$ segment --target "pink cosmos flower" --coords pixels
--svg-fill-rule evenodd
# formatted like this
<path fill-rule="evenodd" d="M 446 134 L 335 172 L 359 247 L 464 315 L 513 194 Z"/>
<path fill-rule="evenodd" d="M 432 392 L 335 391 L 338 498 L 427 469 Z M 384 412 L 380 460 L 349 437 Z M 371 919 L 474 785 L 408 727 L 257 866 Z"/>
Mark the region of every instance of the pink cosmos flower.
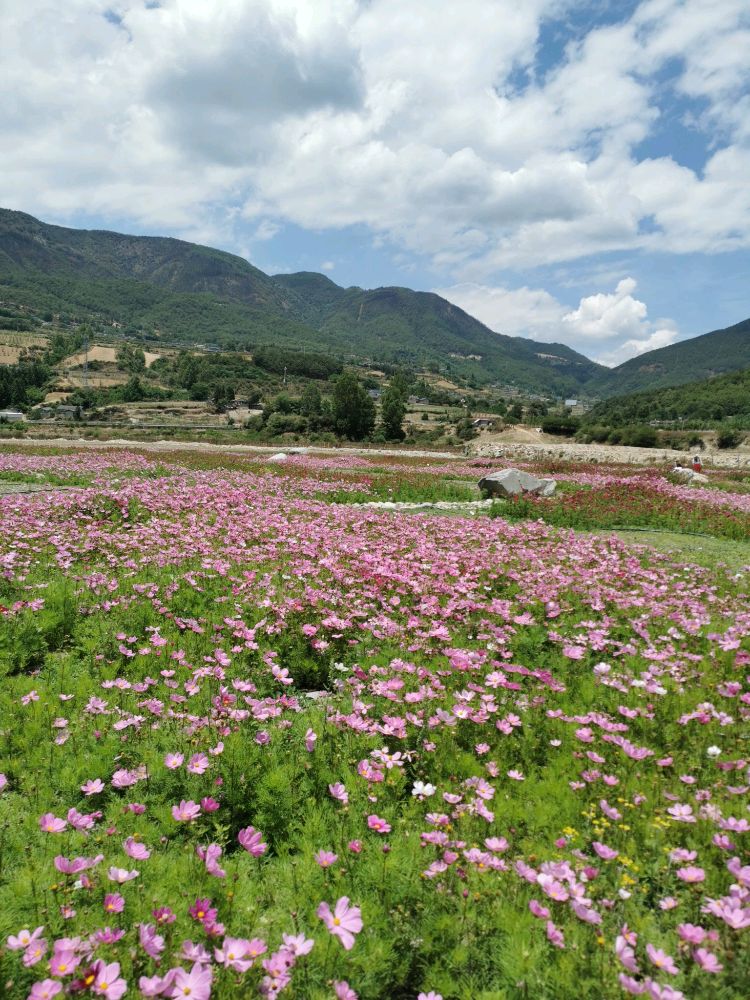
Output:
<path fill-rule="evenodd" d="M 105 911 L 113 913 L 119 913 L 123 911 L 125 903 L 124 898 L 118 893 L 104 895 L 104 907 Z"/>
<path fill-rule="evenodd" d="M 267 851 L 267 844 L 263 842 L 263 835 L 253 827 L 249 826 L 239 831 L 237 839 L 241 846 L 254 857 L 259 857 Z"/>
<path fill-rule="evenodd" d="M 220 807 L 220 803 L 211 797 L 209 796 L 201 799 L 201 809 L 206 813 L 211 813 L 217 811 Z"/>
<path fill-rule="evenodd" d="M 112 865 L 108 870 L 108 877 L 110 880 L 119 884 L 123 884 L 138 877 L 139 873 L 137 870 L 129 870 L 121 868 Z"/>
<path fill-rule="evenodd" d="M 318 738 L 316 733 L 312 729 L 308 729 L 306 733 L 305 740 L 305 745 L 307 752 L 313 752 Z"/>
<path fill-rule="evenodd" d="M 661 949 L 659 949 L 649 943 L 646 947 L 647 956 L 653 965 L 671 975 L 677 975 L 679 971 L 674 962 L 673 958 Z"/>
<path fill-rule="evenodd" d="M 339 782 L 328 786 L 331 796 L 338 801 L 345 805 L 348 804 L 349 798 L 348 792 L 343 784 Z"/>
<path fill-rule="evenodd" d="M 677 877 L 686 882 L 692 884 L 703 882 L 705 879 L 705 870 L 696 866 L 687 866 L 677 870 L 676 873 Z"/>
<path fill-rule="evenodd" d="M 332 852 L 324 850 L 320 850 L 315 854 L 314 859 L 321 868 L 327 868 L 333 865 L 338 860 L 338 856 Z"/>
<path fill-rule="evenodd" d="M 28 946 L 25 951 L 22 959 L 24 966 L 31 967 L 38 963 L 43 958 L 47 951 L 48 947 L 47 939 L 41 938 L 35 938 Z"/>
<path fill-rule="evenodd" d="M 212 843 L 205 848 L 200 845 L 196 845 L 196 852 L 198 856 L 205 864 L 207 872 L 211 875 L 218 878 L 226 878 L 226 871 L 219 866 L 218 861 L 222 853 L 222 849 L 219 844 Z"/>
<path fill-rule="evenodd" d="M 209 1000 L 211 991 L 212 973 L 210 966 L 203 965 L 196 963 L 188 973 L 180 967 L 175 970 L 170 997 L 181 1000 L 188 996 L 192 1000 Z"/>
<path fill-rule="evenodd" d="M 724 967 L 719 961 L 716 955 L 704 948 L 698 948 L 693 953 L 693 957 L 695 961 L 703 971 L 716 974 L 720 973 Z"/>
<path fill-rule="evenodd" d="M 391 826 L 385 819 L 381 818 L 374 814 L 370 814 L 367 819 L 368 827 L 378 833 L 385 834 L 391 831 Z"/>
<path fill-rule="evenodd" d="M 442 995 L 439 994 L 433 991 L 429 991 L 429 993 L 419 992 L 417 1000 L 443 1000 Z"/>
<path fill-rule="evenodd" d="M 677 933 L 681 939 L 689 944 L 694 944 L 698 945 L 702 943 L 706 936 L 706 932 L 702 927 L 686 923 L 677 926 Z"/>
<path fill-rule="evenodd" d="M 165 942 L 163 936 L 159 935 L 153 925 L 147 924 L 140 924 L 139 929 L 139 939 L 141 946 L 148 955 L 157 962 L 165 948 Z"/>
<path fill-rule="evenodd" d="M 27 929 L 20 930 L 17 935 L 10 935 L 7 940 L 7 946 L 9 950 L 22 950 L 27 948 L 35 941 L 40 938 L 43 932 L 44 928 L 41 926 L 36 928 L 33 932 Z"/>
<path fill-rule="evenodd" d="M 53 813 L 46 813 L 39 818 L 39 825 L 42 831 L 50 833 L 59 833 L 65 830 L 67 826 L 67 822 L 61 818 L 55 817 Z"/>
<path fill-rule="evenodd" d="M 192 774 L 201 775 L 205 773 L 209 766 L 209 761 L 207 755 L 202 753 L 197 753 L 192 755 L 186 769 Z"/>
<path fill-rule="evenodd" d="M 317 910 L 317 915 L 324 923 L 330 933 L 339 938 L 345 950 L 351 950 L 355 942 L 355 935 L 361 931 L 363 926 L 360 907 L 350 906 L 348 897 L 342 896 L 337 902 L 332 913 L 327 902 L 321 902 Z"/>
<path fill-rule="evenodd" d="M 201 810 L 200 806 L 191 800 L 182 800 L 179 804 L 172 807 L 172 815 L 175 820 L 179 822 L 191 822 L 197 818 L 200 814 Z"/>
<path fill-rule="evenodd" d="M 172 770 L 178 769 L 184 763 L 184 755 L 181 753 L 169 753 L 165 755 L 164 763 L 165 767 Z"/>
<path fill-rule="evenodd" d="M 163 977 L 156 975 L 152 977 L 141 976 L 139 979 L 139 987 L 141 995 L 148 998 L 162 996 L 166 994 L 170 989 L 175 973 L 171 970 L 167 975 Z"/>
<path fill-rule="evenodd" d="M 529 903 L 529 909 L 532 915 L 540 919 L 548 919 L 550 915 L 550 911 L 536 900 L 532 899 Z"/>
<path fill-rule="evenodd" d="M 85 796 L 89 796 L 101 793 L 105 788 L 104 783 L 98 778 L 94 779 L 90 779 L 81 786 L 81 790 Z"/>
<path fill-rule="evenodd" d="M 123 846 L 124 851 L 130 857 L 137 860 L 145 860 L 149 858 L 151 852 L 141 843 L 137 841 L 131 836 L 124 841 Z"/>
<path fill-rule="evenodd" d="M 116 962 L 108 964 L 104 962 L 98 962 L 96 969 L 96 977 L 91 989 L 95 995 L 104 997 L 108 1000 L 119 1000 L 125 993 L 127 989 L 126 981 L 120 977 L 120 965 Z"/>
<path fill-rule="evenodd" d="M 221 947 L 214 950 L 214 956 L 217 962 L 236 972 L 242 973 L 250 969 L 254 963 L 254 959 L 247 956 L 249 942 L 245 939 L 235 938 L 226 935 Z"/>
<path fill-rule="evenodd" d="M 67 948 L 62 949 L 57 946 L 49 962 L 49 970 L 51 974 L 56 977 L 61 978 L 72 974 L 80 962 L 80 957 L 77 956 L 74 950 Z"/>
<path fill-rule="evenodd" d="M 309 953 L 312 949 L 314 945 L 314 940 L 305 938 L 304 934 L 293 935 L 283 934 L 282 937 L 284 945 L 284 949 L 296 957 L 300 957 Z"/>
<path fill-rule="evenodd" d="M 42 981 L 34 983 L 28 996 L 28 1000 L 51 1000 L 62 992 L 63 987 L 62 984 L 52 979 L 46 979 Z"/>
<path fill-rule="evenodd" d="M 565 949 L 564 935 L 562 930 L 556 927 L 556 925 L 550 920 L 548 920 L 546 926 L 546 935 L 551 944 L 561 949 Z"/>
<path fill-rule="evenodd" d="M 335 996 L 336 996 L 337 1000 L 358 1000 L 358 996 L 346 981 L 334 981 L 333 983 Z"/>
<path fill-rule="evenodd" d="M 618 857 L 619 852 L 600 842 L 594 841 L 592 846 L 599 857 L 607 861 L 612 860 Z"/>

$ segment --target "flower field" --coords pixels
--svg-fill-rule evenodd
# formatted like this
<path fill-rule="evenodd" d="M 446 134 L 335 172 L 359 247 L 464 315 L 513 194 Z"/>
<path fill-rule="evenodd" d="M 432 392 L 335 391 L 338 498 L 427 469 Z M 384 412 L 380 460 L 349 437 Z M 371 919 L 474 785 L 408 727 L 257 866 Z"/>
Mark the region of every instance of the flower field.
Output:
<path fill-rule="evenodd" d="M 472 465 L 300 459 L 281 467 L 229 456 L 123 451 L 19 454 L 0 453 L 1 477 L 69 487 L 0 498 L 0 932 L 0 993 L 11 1000 L 82 997 L 296 998 L 300 1000 L 595 1000 L 630 996 L 735 1000 L 750 994 L 750 612 L 747 575 L 675 565 L 656 552 L 529 519 L 386 513 L 348 503 L 349 496 L 445 489 L 445 474 L 479 478 Z M 693 516 L 731 518 L 747 531 L 747 496 L 707 489 L 692 493 L 661 480 L 651 492 Z M 587 470 L 559 502 L 628 487 L 624 482 L 586 482 Z"/>

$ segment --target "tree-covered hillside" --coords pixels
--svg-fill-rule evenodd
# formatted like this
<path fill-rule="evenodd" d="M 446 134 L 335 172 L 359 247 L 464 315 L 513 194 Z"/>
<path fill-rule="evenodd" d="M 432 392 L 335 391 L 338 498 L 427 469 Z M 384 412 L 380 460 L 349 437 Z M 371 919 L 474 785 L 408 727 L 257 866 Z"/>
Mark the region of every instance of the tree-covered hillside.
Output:
<path fill-rule="evenodd" d="M 658 389 L 616 397 L 600 402 L 587 413 L 585 419 L 585 425 L 620 426 L 642 424 L 656 421 L 673 423 L 692 428 L 700 428 L 729 421 L 738 426 L 750 426 L 750 369 L 676 387 Z"/>
<path fill-rule="evenodd" d="M 269 277 L 240 257 L 174 239 L 126 236 L 108 232 L 74 230 L 45 224 L 23 213 L 0 210 L 0 300 L 21 304 L 42 313 L 68 314 L 77 321 L 117 323 L 124 334 L 245 349 L 264 343 L 327 352 L 347 359 L 426 366 L 480 384 L 494 381 L 528 391 L 554 395 L 577 393 L 601 368 L 568 348 L 501 336 L 440 297 L 403 288 L 343 289 L 322 275 L 307 272 Z"/>
<path fill-rule="evenodd" d="M 631 359 L 614 369 L 601 373 L 590 381 L 588 388 L 591 395 L 610 396 L 684 384 L 709 378 L 724 373 L 750 368 L 750 318 L 727 328 L 715 331 L 656 350 Z"/>

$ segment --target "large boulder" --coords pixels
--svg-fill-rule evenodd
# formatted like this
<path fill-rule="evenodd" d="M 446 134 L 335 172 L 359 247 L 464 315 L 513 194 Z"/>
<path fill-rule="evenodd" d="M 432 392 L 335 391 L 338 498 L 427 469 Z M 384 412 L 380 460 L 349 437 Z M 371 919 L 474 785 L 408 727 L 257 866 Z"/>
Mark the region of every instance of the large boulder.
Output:
<path fill-rule="evenodd" d="M 482 478 L 479 482 L 479 489 L 488 496 L 506 497 L 516 497 L 524 495 L 533 495 L 548 497 L 554 493 L 557 483 L 551 479 L 540 479 L 525 471 L 510 468 L 496 472 Z"/>
<path fill-rule="evenodd" d="M 286 453 L 277 453 L 269 457 L 268 461 L 276 463 L 283 463 L 287 461 L 288 457 Z"/>
<path fill-rule="evenodd" d="M 700 484 L 709 482 L 708 477 L 688 467 L 677 466 L 672 470 L 671 474 L 687 483 Z"/>

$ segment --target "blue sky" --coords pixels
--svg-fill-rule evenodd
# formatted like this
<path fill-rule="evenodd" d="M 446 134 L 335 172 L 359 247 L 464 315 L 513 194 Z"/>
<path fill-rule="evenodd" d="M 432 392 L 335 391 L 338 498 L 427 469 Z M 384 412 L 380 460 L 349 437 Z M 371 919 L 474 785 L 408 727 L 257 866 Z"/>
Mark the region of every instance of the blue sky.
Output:
<path fill-rule="evenodd" d="M 340 284 L 368 287 L 391 284 L 438 291 L 500 332 L 564 342 L 607 364 L 750 317 L 750 7 L 746 0 L 523 0 L 212 0 L 69 0 L 64 4 L 28 0 L 0 6 L 0 34 L 3 38 L 0 203 L 60 224 L 179 236 L 239 253 L 266 271 L 322 270 Z"/>

